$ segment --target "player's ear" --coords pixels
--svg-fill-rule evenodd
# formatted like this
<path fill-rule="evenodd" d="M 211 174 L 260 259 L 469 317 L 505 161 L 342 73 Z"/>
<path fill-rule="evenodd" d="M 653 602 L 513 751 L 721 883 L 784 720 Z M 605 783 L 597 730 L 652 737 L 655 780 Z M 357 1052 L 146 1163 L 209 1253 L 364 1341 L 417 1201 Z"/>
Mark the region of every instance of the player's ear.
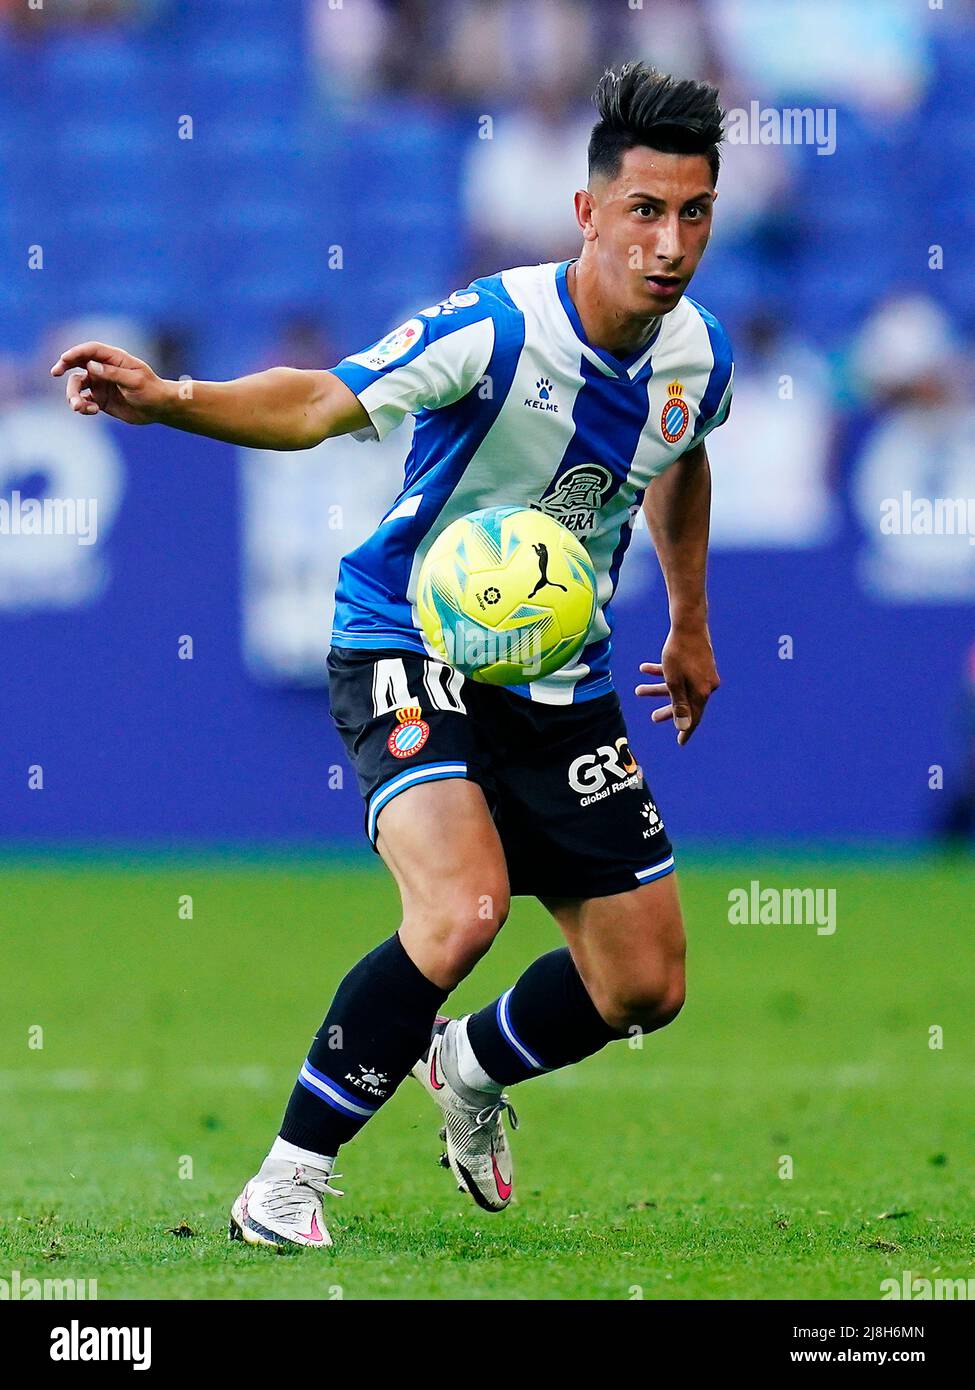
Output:
<path fill-rule="evenodd" d="M 581 189 L 574 194 L 574 205 L 577 222 L 586 240 L 595 240 L 596 232 L 593 220 L 595 205 L 592 193 L 587 189 Z"/>

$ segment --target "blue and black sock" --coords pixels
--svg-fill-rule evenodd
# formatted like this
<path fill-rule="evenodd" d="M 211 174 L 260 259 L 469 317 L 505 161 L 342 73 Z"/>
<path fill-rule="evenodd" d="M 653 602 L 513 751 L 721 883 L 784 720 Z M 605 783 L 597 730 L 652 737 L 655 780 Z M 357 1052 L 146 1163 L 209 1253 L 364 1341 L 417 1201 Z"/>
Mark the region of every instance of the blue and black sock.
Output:
<path fill-rule="evenodd" d="M 448 992 L 428 980 L 410 959 L 397 934 L 366 955 L 344 978 L 302 1068 L 284 1117 L 279 1137 L 314 1154 L 334 1156 L 341 1144 L 348 1142 L 393 1093 L 428 1045 L 435 1017 Z"/>
<path fill-rule="evenodd" d="M 527 1078 L 579 1062 L 620 1036 L 598 1013 L 566 947 L 548 953 L 534 962 L 511 989 L 492 1004 L 466 1018 L 466 1035 L 477 1062 L 485 1075 L 500 1086 L 514 1084 Z"/>

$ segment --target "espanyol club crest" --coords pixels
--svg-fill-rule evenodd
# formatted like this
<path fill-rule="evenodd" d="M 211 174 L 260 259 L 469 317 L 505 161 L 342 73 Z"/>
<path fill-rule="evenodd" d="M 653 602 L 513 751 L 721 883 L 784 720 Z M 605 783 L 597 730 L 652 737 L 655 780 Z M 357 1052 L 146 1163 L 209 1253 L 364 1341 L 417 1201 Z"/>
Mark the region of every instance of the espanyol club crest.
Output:
<path fill-rule="evenodd" d="M 688 425 L 690 416 L 689 408 L 683 398 L 683 385 L 678 379 L 667 386 L 668 395 L 661 414 L 661 431 L 665 441 L 671 444 L 678 442 L 684 434 Z"/>
<path fill-rule="evenodd" d="M 397 758 L 406 758 L 412 756 L 422 748 L 428 739 L 430 731 L 429 726 L 421 716 L 421 707 L 417 704 L 398 708 L 396 712 L 397 724 L 388 737 L 387 744 L 388 750 Z"/>

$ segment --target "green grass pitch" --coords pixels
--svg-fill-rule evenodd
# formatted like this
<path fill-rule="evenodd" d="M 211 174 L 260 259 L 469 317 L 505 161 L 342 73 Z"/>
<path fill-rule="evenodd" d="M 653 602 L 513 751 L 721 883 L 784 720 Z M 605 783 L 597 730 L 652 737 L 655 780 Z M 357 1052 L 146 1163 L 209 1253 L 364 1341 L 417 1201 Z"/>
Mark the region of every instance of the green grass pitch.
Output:
<path fill-rule="evenodd" d="M 437 1113 L 411 1080 L 340 1158 L 346 1196 L 326 1206 L 337 1248 L 280 1255 L 225 1242 L 227 1208 L 272 1139 L 296 1071 L 341 972 L 398 923 L 395 888 L 365 853 L 348 862 L 218 860 L 135 862 L 10 861 L 0 872 L 0 1032 L 0 1277 L 96 1279 L 103 1298 L 849 1298 L 876 1299 L 886 1276 L 975 1276 L 972 1093 L 975 1065 L 971 1005 L 975 872 L 970 863 L 682 857 L 681 882 L 689 935 L 689 1002 L 679 1020 L 636 1050 L 619 1043 L 582 1065 L 514 1089 L 523 1127 L 515 1137 L 520 1202 L 493 1218 L 460 1197 L 438 1164 Z M 557 930 L 534 901 L 519 899 L 496 947 L 452 1000 L 454 1009 L 475 1007 L 497 995 L 537 953 L 558 943 Z M 728 892 L 755 879 L 766 885 L 836 888 L 837 929 L 728 924 Z M 179 901 L 193 897 L 193 920 L 180 920 Z M 793 1177 L 780 1177 L 782 1155 L 792 1156 Z M 933 1026 L 943 1029 L 943 1048 L 928 1045 Z"/>

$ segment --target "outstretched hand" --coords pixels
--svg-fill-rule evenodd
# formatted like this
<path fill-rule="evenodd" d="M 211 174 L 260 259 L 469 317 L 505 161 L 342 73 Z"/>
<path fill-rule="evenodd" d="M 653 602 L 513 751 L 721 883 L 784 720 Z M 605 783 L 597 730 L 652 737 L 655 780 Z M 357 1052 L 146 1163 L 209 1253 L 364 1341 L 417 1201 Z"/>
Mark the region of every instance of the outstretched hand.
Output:
<path fill-rule="evenodd" d="M 705 624 L 689 629 L 671 630 L 665 643 L 659 663 L 645 662 L 640 664 L 640 672 L 664 678 L 660 682 L 640 684 L 635 687 L 636 695 L 667 699 L 668 703 L 653 710 L 651 717 L 653 722 L 660 723 L 672 720 L 677 730 L 677 741 L 680 746 L 688 741 L 700 722 L 708 699 L 720 684 L 709 634 Z"/>
<path fill-rule="evenodd" d="M 146 363 L 119 348 L 93 341 L 77 345 L 63 352 L 50 370 L 53 377 L 66 375 L 66 402 L 71 410 L 81 415 L 95 415 L 102 412 L 130 424 L 144 424 L 154 422 L 165 399 L 166 385 Z"/>

